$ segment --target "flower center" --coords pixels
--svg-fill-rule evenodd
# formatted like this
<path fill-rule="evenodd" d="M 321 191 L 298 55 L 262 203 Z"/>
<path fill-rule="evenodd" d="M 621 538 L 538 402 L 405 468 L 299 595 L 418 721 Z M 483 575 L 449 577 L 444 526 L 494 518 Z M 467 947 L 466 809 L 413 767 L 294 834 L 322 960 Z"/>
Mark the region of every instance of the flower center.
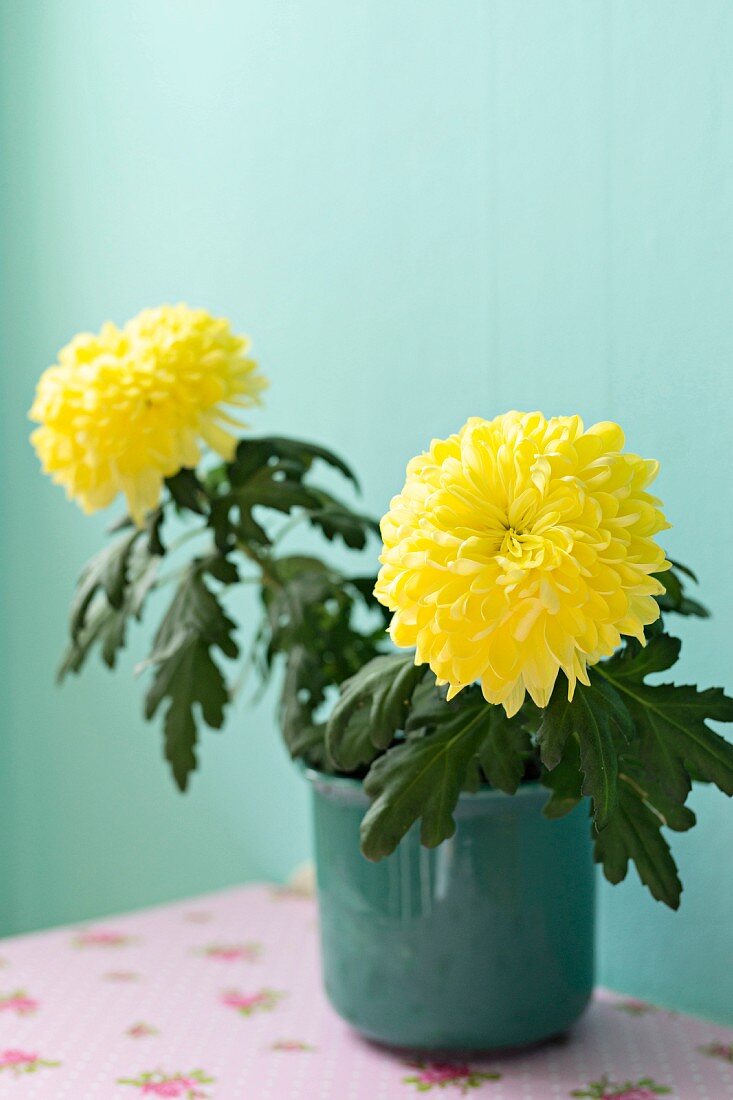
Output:
<path fill-rule="evenodd" d="M 504 559 L 503 564 L 507 568 L 519 567 L 525 569 L 537 567 L 543 564 L 546 551 L 546 541 L 544 537 L 535 533 L 531 530 L 512 526 L 507 522 L 498 553 L 499 559 Z"/>
<path fill-rule="evenodd" d="M 510 526 L 506 528 L 502 543 L 502 553 L 509 554 L 515 556 L 522 556 L 523 550 L 523 543 L 526 538 L 526 532 L 514 528 Z"/>

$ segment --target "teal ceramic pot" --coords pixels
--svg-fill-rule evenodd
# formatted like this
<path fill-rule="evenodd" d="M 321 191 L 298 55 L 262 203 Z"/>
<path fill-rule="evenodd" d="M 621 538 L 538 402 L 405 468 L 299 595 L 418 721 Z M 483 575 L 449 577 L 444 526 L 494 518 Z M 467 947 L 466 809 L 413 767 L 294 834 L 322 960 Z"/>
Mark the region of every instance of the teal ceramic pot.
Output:
<path fill-rule="evenodd" d="M 534 783 L 522 787 L 514 797 L 489 789 L 461 796 L 456 810 L 456 835 L 432 851 L 422 847 L 414 827 L 391 856 L 378 863 L 369 863 L 359 850 L 359 826 L 368 803 L 359 781 L 307 772 L 313 791 L 318 890 L 325 989 L 335 1010 L 364 1036 L 387 1045 L 427 1051 L 482 1051 L 528 1045 L 562 1033 L 582 1014 L 591 994 L 594 976 L 594 877 L 587 807 L 582 804 L 564 818 L 550 822 L 540 812 L 549 792 Z"/>

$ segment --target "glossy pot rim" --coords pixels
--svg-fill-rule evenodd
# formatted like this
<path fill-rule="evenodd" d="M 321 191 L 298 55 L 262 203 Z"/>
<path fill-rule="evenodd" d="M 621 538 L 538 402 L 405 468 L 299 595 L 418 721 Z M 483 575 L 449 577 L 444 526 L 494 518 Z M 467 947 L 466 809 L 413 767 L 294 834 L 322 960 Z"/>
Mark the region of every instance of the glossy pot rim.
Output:
<path fill-rule="evenodd" d="M 305 778 L 319 794 L 338 802 L 361 805 L 366 809 L 371 803 L 363 788 L 363 780 L 343 775 L 323 773 L 298 761 L 299 769 Z M 552 792 L 535 779 L 521 784 L 513 795 L 489 786 L 481 787 L 477 792 L 462 792 L 459 796 L 457 810 L 467 809 L 481 805 L 487 809 L 497 807 L 506 808 L 508 804 L 517 805 L 516 800 L 530 800 L 535 803 L 547 801 Z"/>

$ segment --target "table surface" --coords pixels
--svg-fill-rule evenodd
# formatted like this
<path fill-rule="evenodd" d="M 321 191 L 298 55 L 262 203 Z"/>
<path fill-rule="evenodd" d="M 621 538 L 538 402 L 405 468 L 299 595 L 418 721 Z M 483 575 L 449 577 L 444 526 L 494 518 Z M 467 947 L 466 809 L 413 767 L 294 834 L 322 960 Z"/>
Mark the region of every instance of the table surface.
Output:
<path fill-rule="evenodd" d="M 320 985 L 316 907 L 312 899 L 289 889 L 254 885 L 73 928 L 65 928 L 0 941 L 0 1096 L 54 1100 L 132 1100 L 136 1097 L 174 1097 L 207 1100 L 403 1100 L 422 1095 L 444 1100 L 465 1095 L 497 1100 L 549 1100 L 572 1096 L 618 1100 L 651 1100 L 660 1095 L 685 1100 L 733 1099 L 733 1031 L 602 991 L 567 1040 L 522 1053 L 454 1063 L 430 1063 L 382 1050 L 356 1037 L 328 1006 Z"/>

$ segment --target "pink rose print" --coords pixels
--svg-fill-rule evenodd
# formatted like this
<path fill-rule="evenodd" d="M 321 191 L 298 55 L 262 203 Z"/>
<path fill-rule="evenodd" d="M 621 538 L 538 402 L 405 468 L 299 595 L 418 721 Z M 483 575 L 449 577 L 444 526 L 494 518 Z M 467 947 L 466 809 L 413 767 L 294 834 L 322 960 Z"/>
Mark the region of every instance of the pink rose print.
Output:
<path fill-rule="evenodd" d="M 234 990 L 226 991 L 221 997 L 222 1004 L 237 1011 L 240 1015 L 250 1016 L 259 1011 L 272 1011 L 285 994 L 268 989 L 264 989 L 252 994 L 242 994 Z"/>
<path fill-rule="evenodd" d="M 314 1052 L 316 1048 L 307 1043 L 297 1040 L 282 1039 L 273 1042 L 270 1049 L 281 1052 Z"/>
<path fill-rule="evenodd" d="M 733 1043 L 724 1043 L 715 1041 L 698 1048 L 700 1052 L 710 1057 L 714 1057 L 733 1064 Z"/>
<path fill-rule="evenodd" d="M 201 924 L 210 922 L 213 918 L 213 914 L 206 911 L 189 911 L 183 915 L 183 919 L 188 923 Z"/>
<path fill-rule="evenodd" d="M 72 942 L 73 946 L 80 949 L 92 947 L 107 948 L 117 948 L 129 945 L 136 942 L 137 937 L 132 936 L 106 929 L 89 929 L 78 932 Z"/>
<path fill-rule="evenodd" d="M 39 1057 L 37 1053 L 32 1053 L 17 1049 L 7 1049 L 0 1052 L 0 1072 L 8 1071 L 15 1076 L 27 1073 L 33 1073 L 42 1068 L 50 1068 L 59 1066 L 61 1062 L 45 1060 Z"/>
<path fill-rule="evenodd" d="M 574 1097 L 592 1098 L 592 1100 L 654 1100 L 657 1096 L 669 1094 L 673 1091 L 669 1087 L 655 1083 L 651 1078 L 643 1078 L 636 1082 L 627 1082 L 623 1084 L 614 1083 L 604 1074 L 598 1081 L 592 1082 L 584 1089 L 574 1090 L 570 1095 Z"/>
<path fill-rule="evenodd" d="M 8 967 L 9 963 L 7 959 L 1 956 L 0 957 L 0 969 L 4 969 Z"/>
<path fill-rule="evenodd" d="M 252 942 L 241 944 L 229 945 L 218 943 L 212 944 L 195 951 L 196 954 L 224 962 L 234 962 L 243 961 L 252 962 L 260 957 L 262 949 L 260 944 Z"/>
<path fill-rule="evenodd" d="M 203 1100 L 211 1095 L 199 1086 L 214 1083 L 214 1079 L 208 1076 L 201 1070 L 191 1071 L 187 1074 L 178 1073 L 170 1075 L 158 1070 L 144 1073 L 136 1078 L 126 1078 L 118 1079 L 118 1084 L 127 1085 L 137 1088 L 142 1096 L 174 1098 L 183 1098 L 183 1100 Z"/>
<path fill-rule="evenodd" d="M 635 999 L 629 999 L 623 1001 L 615 1002 L 612 1008 L 624 1012 L 634 1016 L 640 1016 L 658 1011 L 658 1007 L 643 1001 Z"/>
<path fill-rule="evenodd" d="M 128 1027 L 125 1033 L 130 1037 L 135 1038 L 142 1038 L 159 1034 L 158 1029 L 144 1022 L 139 1022 Z"/>
<path fill-rule="evenodd" d="M 466 1094 L 469 1090 L 478 1088 L 486 1081 L 495 1081 L 501 1078 L 500 1074 L 475 1070 L 465 1063 L 429 1062 L 409 1063 L 419 1072 L 403 1079 L 404 1083 L 413 1084 L 418 1092 L 427 1092 L 435 1088 L 456 1087 L 462 1094 Z"/>
<path fill-rule="evenodd" d="M 0 994 L 0 1013 L 5 1012 L 13 1012 L 17 1015 L 21 1016 L 34 1014 L 40 1006 L 40 1003 L 35 999 L 31 997 L 23 990 L 17 990 L 8 994 Z"/>

